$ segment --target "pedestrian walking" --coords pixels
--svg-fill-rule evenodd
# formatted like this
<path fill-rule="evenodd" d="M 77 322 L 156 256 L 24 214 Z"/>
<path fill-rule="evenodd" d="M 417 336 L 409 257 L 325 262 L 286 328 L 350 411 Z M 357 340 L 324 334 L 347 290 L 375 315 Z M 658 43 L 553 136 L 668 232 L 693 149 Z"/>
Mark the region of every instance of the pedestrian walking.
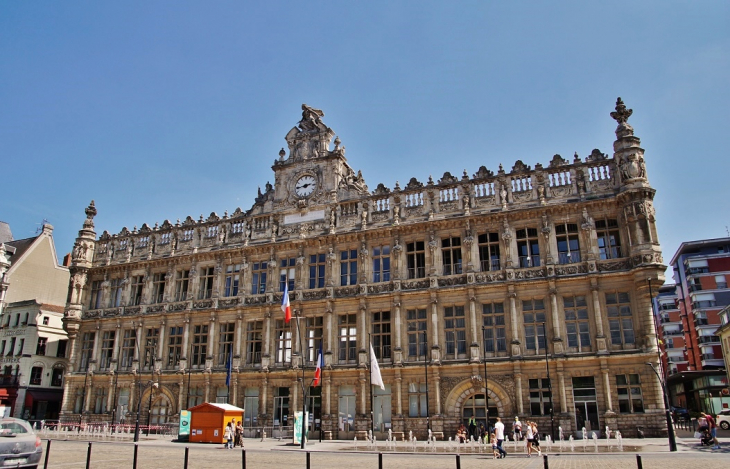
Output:
<path fill-rule="evenodd" d="M 227 449 L 232 449 L 233 447 L 233 431 L 231 422 L 228 422 L 224 430 L 224 438 L 226 441 L 224 448 Z"/>
<path fill-rule="evenodd" d="M 521 441 L 522 439 L 522 424 L 520 421 L 518 416 L 515 416 L 515 420 L 513 424 L 513 429 L 514 441 Z"/>
<path fill-rule="evenodd" d="M 476 425 L 476 421 L 474 417 L 475 416 L 471 416 L 468 421 L 468 428 L 470 436 L 474 438 L 475 439 L 478 437 L 476 433 L 477 426 Z"/>
<path fill-rule="evenodd" d="M 710 435 L 714 444 L 711 449 L 720 449 L 719 441 L 718 441 L 716 436 L 717 428 L 716 422 L 714 418 L 711 414 L 707 414 L 703 412 L 701 414 L 704 418 L 709 429 Z"/>
<path fill-rule="evenodd" d="M 497 439 L 497 448 L 499 452 L 501 457 L 503 458 L 507 456 L 507 452 L 502 448 L 502 444 L 504 440 L 504 425 L 501 421 L 501 417 L 497 417 L 497 421 L 495 424 L 495 435 Z"/>
<path fill-rule="evenodd" d="M 235 431 L 234 446 L 239 446 L 244 447 L 243 442 L 243 438 L 242 433 L 243 431 L 242 422 L 238 422 L 235 427 Z"/>

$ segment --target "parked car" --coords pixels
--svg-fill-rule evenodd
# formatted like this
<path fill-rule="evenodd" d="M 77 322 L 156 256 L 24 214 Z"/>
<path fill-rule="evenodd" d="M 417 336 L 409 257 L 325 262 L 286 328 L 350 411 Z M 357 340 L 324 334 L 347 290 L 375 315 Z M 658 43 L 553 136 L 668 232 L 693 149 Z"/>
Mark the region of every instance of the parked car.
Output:
<path fill-rule="evenodd" d="M 675 420 L 681 419 L 688 420 L 690 419 L 690 415 L 688 410 L 684 408 L 674 407 L 670 407 L 670 410 Z"/>
<path fill-rule="evenodd" d="M 718 426 L 724 430 L 730 429 L 730 409 L 726 410 L 722 410 L 717 416 L 716 422 Z"/>
<path fill-rule="evenodd" d="M 42 456 L 42 447 L 41 440 L 35 433 L 32 427 L 27 421 L 14 418 L 2 418 L 0 421 L 0 466 L 18 468 L 37 468 Z"/>

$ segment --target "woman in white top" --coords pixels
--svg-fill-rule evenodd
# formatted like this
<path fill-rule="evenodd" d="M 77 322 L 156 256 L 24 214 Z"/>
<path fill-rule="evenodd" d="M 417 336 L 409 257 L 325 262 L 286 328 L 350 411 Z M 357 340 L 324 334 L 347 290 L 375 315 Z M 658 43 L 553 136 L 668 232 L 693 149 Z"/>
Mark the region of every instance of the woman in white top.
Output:
<path fill-rule="evenodd" d="M 532 426 L 529 421 L 526 424 L 525 433 L 525 437 L 527 449 L 528 457 L 531 457 L 533 438 L 533 431 Z"/>

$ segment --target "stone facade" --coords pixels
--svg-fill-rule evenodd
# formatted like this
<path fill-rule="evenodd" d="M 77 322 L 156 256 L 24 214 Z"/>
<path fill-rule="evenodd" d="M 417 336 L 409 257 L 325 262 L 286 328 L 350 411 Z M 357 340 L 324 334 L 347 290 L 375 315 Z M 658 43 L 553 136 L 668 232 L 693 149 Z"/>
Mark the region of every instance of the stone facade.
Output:
<path fill-rule="evenodd" d="M 314 407 L 312 425 L 345 439 L 370 429 L 371 400 L 368 385 L 369 343 L 374 344 L 386 390 L 375 387 L 372 403 L 376 431 L 414 432 L 422 440 L 427 428 L 451 435 L 469 414 L 496 416 L 536 420 L 544 432 L 550 427 L 549 394 L 552 390 L 555 426 L 569 432 L 610 427 L 630 436 L 641 425 L 649 436 L 665 432 L 660 385 L 646 363 L 659 361 L 648 285 L 661 286 L 665 269 L 656 233 L 652 189 L 647 180 L 642 148 L 627 120 L 631 113 L 619 98 L 612 116 L 618 123 L 613 158 L 595 149 L 589 156 L 568 161 L 557 154 L 547 166 L 516 162 L 510 171 L 481 169 L 457 177 L 446 171 L 441 178 L 368 188 L 361 173 L 349 167 L 340 139 L 322 122 L 323 112 L 303 104 L 301 121 L 286 136 L 287 147 L 273 163 L 274 185 L 267 183 L 249 210 L 142 227 L 96 237 L 93 220 L 96 210 L 92 202 L 73 251 L 69 299 L 65 314 L 73 371 L 67 376 L 64 409 L 68 418 L 113 419 L 135 414 L 141 388 L 143 425 L 152 401 L 151 421 L 174 420 L 179 410 L 203 401 L 222 400 L 246 408 L 247 426 L 277 426 L 289 423 L 288 414 L 302 407 L 302 365 L 306 384 L 311 380 L 321 343 L 325 365 L 322 387 L 307 389 Z M 285 282 L 296 318 L 285 325 L 281 306 Z M 230 393 L 225 385 L 228 354 L 233 354 Z M 160 386 L 150 400 L 151 382 Z"/>

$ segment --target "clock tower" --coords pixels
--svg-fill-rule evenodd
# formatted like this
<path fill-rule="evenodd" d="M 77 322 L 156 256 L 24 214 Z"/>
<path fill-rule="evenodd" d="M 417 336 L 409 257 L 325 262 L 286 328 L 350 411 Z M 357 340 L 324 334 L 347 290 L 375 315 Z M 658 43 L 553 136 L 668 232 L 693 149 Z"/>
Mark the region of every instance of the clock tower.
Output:
<path fill-rule="evenodd" d="M 273 191 L 273 210 L 283 212 L 294 210 L 301 212 L 324 209 L 331 204 L 350 199 L 357 199 L 367 194 L 368 190 L 360 172 L 356 173 L 347 163 L 345 156 L 345 149 L 333 130 L 323 123 L 322 118 L 324 113 L 303 103 L 302 108 L 302 117 L 299 123 L 288 132 L 285 138 L 288 148 L 288 153 L 282 148 L 279 159 L 274 162 L 275 183 L 273 188 L 267 188 L 267 195 Z"/>

